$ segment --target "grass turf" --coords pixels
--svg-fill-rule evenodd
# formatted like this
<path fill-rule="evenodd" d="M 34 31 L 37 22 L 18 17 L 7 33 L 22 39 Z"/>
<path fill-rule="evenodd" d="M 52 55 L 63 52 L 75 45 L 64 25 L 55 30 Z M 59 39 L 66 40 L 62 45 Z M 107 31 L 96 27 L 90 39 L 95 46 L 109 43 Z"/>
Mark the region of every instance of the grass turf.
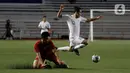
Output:
<path fill-rule="evenodd" d="M 49 69 L 44 70 L 32 69 L 11 69 L 10 66 L 18 64 L 20 65 L 24 64 L 32 64 L 33 61 L 35 57 L 35 53 L 33 51 L 33 46 L 36 41 L 19 40 L 13 41 L 6 41 L 0 40 L 0 73 L 39 73 L 43 72 L 52 73 L 73 73 L 130 73 L 130 41 L 128 40 L 96 40 L 88 45 L 87 47 L 80 49 L 81 56 L 77 56 L 73 53 L 67 52 L 60 52 L 60 55 L 61 59 L 65 61 L 70 67 L 70 69 L 55 69 L 47 70 Z M 53 40 L 56 46 L 60 47 L 68 45 L 68 41 L 64 40 Z M 91 57 L 93 54 L 97 54 L 101 56 L 101 61 L 98 63 L 94 63 L 91 61 Z"/>

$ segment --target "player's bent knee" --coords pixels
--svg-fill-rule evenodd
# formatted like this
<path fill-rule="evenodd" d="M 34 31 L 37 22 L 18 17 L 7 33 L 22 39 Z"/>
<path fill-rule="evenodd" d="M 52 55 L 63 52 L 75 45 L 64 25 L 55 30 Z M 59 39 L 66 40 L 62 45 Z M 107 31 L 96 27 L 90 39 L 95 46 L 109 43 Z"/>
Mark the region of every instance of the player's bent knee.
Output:
<path fill-rule="evenodd" d="M 83 43 L 86 45 L 88 45 L 88 42 Z"/>
<path fill-rule="evenodd" d="M 82 44 L 87 45 L 88 45 L 87 39 L 86 41 L 85 39 L 82 43 Z"/>
<path fill-rule="evenodd" d="M 33 63 L 33 67 L 34 69 L 39 68 L 40 63 L 39 62 L 38 60 L 34 60 Z"/>

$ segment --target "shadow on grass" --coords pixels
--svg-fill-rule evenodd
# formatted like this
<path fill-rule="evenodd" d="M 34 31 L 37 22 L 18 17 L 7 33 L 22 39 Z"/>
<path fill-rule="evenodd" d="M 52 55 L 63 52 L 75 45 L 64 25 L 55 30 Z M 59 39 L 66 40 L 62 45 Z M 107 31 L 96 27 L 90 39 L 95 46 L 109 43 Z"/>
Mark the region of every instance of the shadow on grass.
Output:
<path fill-rule="evenodd" d="M 30 64 L 13 64 L 11 65 L 10 65 L 6 68 L 13 69 L 33 69 L 32 65 Z"/>
<path fill-rule="evenodd" d="M 6 68 L 11 69 L 26 69 L 24 70 L 29 69 L 33 69 L 32 65 L 30 64 L 12 64 L 14 65 L 10 65 Z M 59 69 L 70 70 L 90 70 L 92 69 L 80 68 L 53 68 L 55 67 L 52 68 L 50 69 Z M 49 69 L 51 68 L 48 68 L 45 69 Z"/>
<path fill-rule="evenodd" d="M 99 69 L 89 68 L 67 68 L 67 70 L 97 70 Z"/>
<path fill-rule="evenodd" d="M 85 68 L 66 68 L 66 70 L 88 70 Z"/>

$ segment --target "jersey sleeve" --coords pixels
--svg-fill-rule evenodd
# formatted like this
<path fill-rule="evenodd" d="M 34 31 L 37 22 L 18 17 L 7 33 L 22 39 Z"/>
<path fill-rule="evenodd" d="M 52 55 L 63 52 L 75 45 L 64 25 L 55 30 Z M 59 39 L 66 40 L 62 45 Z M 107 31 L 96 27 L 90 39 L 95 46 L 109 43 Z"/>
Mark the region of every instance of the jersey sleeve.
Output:
<path fill-rule="evenodd" d="M 39 47 L 38 46 L 39 42 L 37 42 L 34 46 L 34 50 L 35 52 L 39 52 Z"/>
<path fill-rule="evenodd" d="M 38 26 L 38 28 L 41 28 L 41 21 Z"/>
<path fill-rule="evenodd" d="M 50 30 L 51 26 L 49 22 L 47 24 L 47 28 L 49 28 Z"/>
<path fill-rule="evenodd" d="M 87 18 L 81 17 L 80 16 L 81 22 L 86 22 L 87 20 Z"/>
<path fill-rule="evenodd" d="M 66 14 L 61 15 L 64 17 L 70 17 L 68 16 L 70 15 Z"/>
<path fill-rule="evenodd" d="M 67 20 L 70 15 L 66 14 L 64 14 L 62 15 L 62 19 L 63 19 Z"/>

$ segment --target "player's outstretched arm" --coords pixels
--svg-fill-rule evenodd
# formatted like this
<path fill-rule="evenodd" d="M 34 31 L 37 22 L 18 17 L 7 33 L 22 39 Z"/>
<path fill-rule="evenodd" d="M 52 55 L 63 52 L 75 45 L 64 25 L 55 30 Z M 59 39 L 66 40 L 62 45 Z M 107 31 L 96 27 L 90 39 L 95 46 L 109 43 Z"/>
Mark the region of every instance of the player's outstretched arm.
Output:
<path fill-rule="evenodd" d="M 86 23 L 87 22 L 89 22 L 97 20 L 102 18 L 102 16 L 98 16 L 96 17 L 87 19 Z"/>
<path fill-rule="evenodd" d="M 58 19 L 61 15 L 62 10 L 63 12 L 64 7 L 63 3 L 62 5 L 61 3 L 60 8 L 57 14 Z"/>
<path fill-rule="evenodd" d="M 41 22 L 40 22 L 38 26 L 38 28 L 42 29 Z"/>
<path fill-rule="evenodd" d="M 56 55 L 59 60 L 59 52 L 56 48 L 54 49 L 53 50 L 54 54 Z"/>
<path fill-rule="evenodd" d="M 52 33 L 52 29 L 50 28 L 48 28 L 48 32 L 51 34 Z"/>

